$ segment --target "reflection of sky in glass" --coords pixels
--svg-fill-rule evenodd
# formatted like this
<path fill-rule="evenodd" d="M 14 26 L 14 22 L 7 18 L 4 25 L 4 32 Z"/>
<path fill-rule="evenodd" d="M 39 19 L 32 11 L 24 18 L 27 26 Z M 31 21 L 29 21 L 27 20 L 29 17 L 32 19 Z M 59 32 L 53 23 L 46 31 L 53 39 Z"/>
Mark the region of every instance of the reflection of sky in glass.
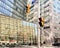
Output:
<path fill-rule="evenodd" d="M 60 1 L 56 0 L 54 0 L 53 7 L 54 5 L 53 9 L 57 12 L 55 13 L 60 13 Z"/>
<path fill-rule="evenodd" d="M 58 0 L 52 0 L 54 1 L 53 4 L 53 11 L 58 14 L 60 14 L 60 1 Z M 57 16 L 54 18 L 56 23 L 59 23 L 60 21 L 60 17 L 58 16 Z"/>
<path fill-rule="evenodd" d="M 35 24 L 24 21 L 23 22 L 22 21 L 23 25 L 28 26 L 33 26 L 31 27 L 35 28 L 36 34 L 37 36 L 37 25 Z"/>
<path fill-rule="evenodd" d="M 13 14 L 10 11 L 12 11 L 12 8 L 10 8 L 8 5 L 13 6 L 10 2 L 13 2 L 13 0 L 5 0 L 5 1 L 4 0 L 0 0 L 0 12 L 2 12 L 4 14 L 11 16 Z M 8 4 L 8 5 L 5 4 Z M 10 2 L 9 2 L 10 1 Z M 9 11 L 8 11 L 9 10 Z"/>
<path fill-rule="evenodd" d="M 54 4 L 52 5 L 54 5 L 53 10 L 56 10 L 54 12 L 58 14 L 60 14 L 60 1 L 58 0 L 54 0 Z M 60 21 L 60 15 L 58 16 L 54 16 L 54 24 L 56 25 L 57 24 L 58 25 Z M 57 27 L 56 31 L 60 31 L 58 29 L 60 28 L 57 26 L 55 27 Z"/>

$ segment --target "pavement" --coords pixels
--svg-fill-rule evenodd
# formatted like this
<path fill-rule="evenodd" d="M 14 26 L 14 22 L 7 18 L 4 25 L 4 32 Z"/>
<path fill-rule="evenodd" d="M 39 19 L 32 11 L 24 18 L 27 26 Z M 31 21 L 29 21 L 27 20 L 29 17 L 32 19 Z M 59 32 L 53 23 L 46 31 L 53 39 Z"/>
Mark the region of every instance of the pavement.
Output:
<path fill-rule="evenodd" d="M 49 47 L 43 46 L 39 48 L 60 48 L 60 47 L 56 46 L 51 46 Z"/>
<path fill-rule="evenodd" d="M 38 48 L 34 46 L 22 46 L 20 47 L 0 47 L 1 48 Z"/>

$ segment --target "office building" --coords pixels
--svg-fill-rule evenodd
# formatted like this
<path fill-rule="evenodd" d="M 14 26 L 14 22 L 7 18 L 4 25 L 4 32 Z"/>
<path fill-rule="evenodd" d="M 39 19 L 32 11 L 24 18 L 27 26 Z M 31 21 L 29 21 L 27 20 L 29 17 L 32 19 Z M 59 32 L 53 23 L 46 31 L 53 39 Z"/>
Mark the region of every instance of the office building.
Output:
<path fill-rule="evenodd" d="M 19 41 L 20 43 L 22 42 L 22 43 L 25 42 L 26 43 L 29 42 L 31 40 L 31 36 L 32 38 L 35 37 L 35 32 L 37 31 L 35 29 L 34 27 L 31 26 L 33 24 L 27 25 L 30 22 L 26 23 L 26 19 L 28 19 L 26 18 L 26 12 L 25 13 L 26 5 L 27 5 L 27 0 L 6 0 L 4 1 L 4 0 L 0 0 L 0 40 L 1 42 L 4 41 L 5 44 L 5 41 L 9 42 L 12 37 L 12 40 L 15 40 L 17 42 Z M 25 21 L 25 23 L 23 23 Z M 32 36 L 33 36 L 33 37 Z"/>
<path fill-rule="evenodd" d="M 27 4 L 27 0 L 7 0 L 3 1 L 5 0 L 0 0 L 0 14 L 2 14 L 13 17 L 18 18 L 20 18 L 24 20 L 26 19 L 25 16 L 26 18 L 25 12 L 25 8 L 27 7 L 25 7 Z"/>
<path fill-rule="evenodd" d="M 53 36 L 57 38 L 59 38 L 60 33 L 59 35 L 59 33 L 60 29 L 59 31 L 60 27 L 59 25 L 60 19 L 59 20 L 60 16 L 59 18 L 60 14 L 60 9 L 59 4 L 60 6 L 60 1 L 58 0 L 43 0 L 45 1 L 41 0 L 41 5 L 40 3 L 41 9 L 40 7 L 41 13 L 40 14 L 42 18 L 43 16 L 45 21 L 44 28 L 44 36 L 45 36 L 51 39 L 51 36 L 53 39 Z M 53 43 L 53 42 L 52 41 L 52 43 Z"/>
<path fill-rule="evenodd" d="M 44 27 L 42 35 L 44 38 L 42 38 L 42 42 L 45 42 L 43 41 L 48 40 L 46 41 L 47 43 L 48 44 L 52 43 L 51 40 L 52 33 L 53 29 L 52 26 L 53 28 L 52 23 L 53 25 L 52 20 L 52 15 L 53 17 L 52 12 L 52 0 L 43 0 L 45 1 L 41 0 L 40 3 L 40 17 L 43 17 L 44 19 L 44 25 L 43 29 Z M 50 43 L 48 43 L 48 42 L 49 42 Z"/>
<path fill-rule="evenodd" d="M 35 35 L 36 32 L 35 27 L 32 27 L 31 22 L 28 26 L 25 21 L 25 24 L 23 24 L 23 21 L 21 19 L 13 18 L 9 16 L 6 16 L 1 14 L 0 17 L 0 40 L 1 42 L 4 41 L 4 44 L 6 40 L 6 43 L 11 42 L 9 41 L 12 37 L 12 40 L 15 40 L 15 44 L 16 43 L 21 42 L 19 43 L 23 42 L 21 43 L 25 42 L 26 44 L 28 41 L 28 44 L 30 40 L 31 41 L 30 39 L 32 39 L 32 42 L 34 37 L 35 39 L 36 33 Z M 17 41 L 18 41 L 19 42 L 17 42 Z"/>

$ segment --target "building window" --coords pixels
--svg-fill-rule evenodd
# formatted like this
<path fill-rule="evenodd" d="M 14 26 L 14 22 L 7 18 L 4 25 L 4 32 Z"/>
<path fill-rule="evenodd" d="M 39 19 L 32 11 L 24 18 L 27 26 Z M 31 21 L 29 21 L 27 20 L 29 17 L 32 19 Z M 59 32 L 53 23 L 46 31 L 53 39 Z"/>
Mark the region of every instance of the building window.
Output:
<path fill-rule="evenodd" d="M 0 2 L 0 12 L 4 13 L 3 14 L 11 16 L 11 11 L 10 13 L 11 9 L 11 8 L 4 3 L 7 3 L 9 1 L 7 0 L 4 2 L 3 0 L 1 1 Z M 10 10 L 10 11 L 9 12 L 9 10 Z"/>
<path fill-rule="evenodd" d="M 59 10 L 60 12 L 60 8 L 56 8 Z"/>
<path fill-rule="evenodd" d="M 57 6 L 53 5 L 54 8 L 57 8 L 55 7 Z"/>
<path fill-rule="evenodd" d="M 52 10 L 55 12 L 56 12 L 56 10 Z"/>
<path fill-rule="evenodd" d="M 46 0 L 45 2 L 44 0 L 44 4 L 49 1 L 50 0 Z"/>
<path fill-rule="evenodd" d="M 59 23 L 60 25 L 60 22 Z"/>
<path fill-rule="evenodd" d="M 54 29 L 57 29 L 57 27 L 54 27 Z"/>
<path fill-rule="evenodd" d="M 49 3 L 48 5 L 43 8 L 45 8 L 49 6 Z"/>
<path fill-rule="evenodd" d="M 8 0 L 13 3 L 14 3 L 14 0 Z"/>
<path fill-rule="evenodd" d="M 47 11 L 44 11 L 44 13 L 49 12 L 49 10 L 45 10 Z"/>
<path fill-rule="evenodd" d="M 17 5 L 16 8 L 16 12 L 18 8 L 18 7 Z"/>

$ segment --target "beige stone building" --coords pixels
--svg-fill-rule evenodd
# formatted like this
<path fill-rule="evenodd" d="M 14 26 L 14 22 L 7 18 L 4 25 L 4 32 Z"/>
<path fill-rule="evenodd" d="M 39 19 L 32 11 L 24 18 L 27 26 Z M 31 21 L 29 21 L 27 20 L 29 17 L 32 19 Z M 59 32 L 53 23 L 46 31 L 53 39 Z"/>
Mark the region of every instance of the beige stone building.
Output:
<path fill-rule="evenodd" d="M 3 41 L 1 40 L 5 41 L 9 41 L 9 38 L 13 38 L 13 40 L 21 42 L 20 41 L 24 42 L 22 41 L 26 42 L 30 40 L 29 39 L 33 36 L 34 38 L 35 34 L 32 33 L 35 33 L 35 28 L 34 28 L 31 26 L 27 26 L 22 24 L 22 20 L 16 18 L 8 17 L 10 16 L 1 15 L 0 13 L 0 41 Z"/>

